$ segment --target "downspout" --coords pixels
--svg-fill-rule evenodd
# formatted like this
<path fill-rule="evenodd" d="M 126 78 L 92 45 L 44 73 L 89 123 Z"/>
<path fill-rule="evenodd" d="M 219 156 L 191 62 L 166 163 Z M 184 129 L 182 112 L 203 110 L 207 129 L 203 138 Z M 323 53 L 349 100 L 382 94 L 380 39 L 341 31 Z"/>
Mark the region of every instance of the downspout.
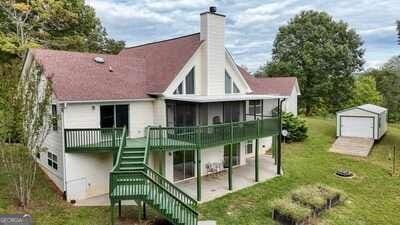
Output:
<path fill-rule="evenodd" d="M 279 124 L 279 128 L 278 143 L 278 147 L 277 158 L 278 156 L 277 163 L 277 174 L 280 175 L 281 175 L 281 150 L 282 132 L 282 105 L 285 100 L 286 102 L 286 98 L 282 99 L 284 100 L 278 99 L 278 106 Z"/>
<path fill-rule="evenodd" d="M 64 185 L 63 189 L 63 196 L 64 200 L 67 200 L 67 185 L 66 178 L 67 180 L 66 173 L 66 162 L 65 145 L 65 138 L 64 127 L 65 129 L 64 123 L 65 125 L 64 116 L 64 112 L 67 105 L 65 102 L 63 106 L 61 109 L 61 119 L 62 131 L 61 129 L 62 139 L 63 163 L 63 181 Z"/>

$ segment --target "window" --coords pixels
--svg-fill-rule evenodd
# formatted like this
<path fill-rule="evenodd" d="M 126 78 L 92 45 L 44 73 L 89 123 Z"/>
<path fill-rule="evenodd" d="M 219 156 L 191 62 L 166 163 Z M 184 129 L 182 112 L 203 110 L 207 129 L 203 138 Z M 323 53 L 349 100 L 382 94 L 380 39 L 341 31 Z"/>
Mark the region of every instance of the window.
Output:
<path fill-rule="evenodd" d="M 52 127 L 54 131 L 57 131 L 58 129 L 58 123 L 57 110 L 57 106 L 56 104 L 52 104 Z"/>
<path fill-rule="evenodd" d="M 250 115 L 254 115 L 254 114 L 256 115 L 261 114 L 262 110 L 262 107 L 261 100 L 250 100 L 249 103 L 249 113 Z"/>
<path fill-rule="evenodd" d="M 193 67 L 186 77 L 185 79 L 185 83 L 186 87 L 185 90 L 186 90 L 186 94 L 194 94 L 194 67 Z"/>
<path fill-rule="evenodd" d="M 232 80 L 229 74 L 225 71 L 225 93 L 229 94 L 232 93 Z"/>
<path fill-rule="evenodd" d="M 247 141 L 246 148 L 246 153 L 249 154 L 253 153 L 253 142 L 254 141 L 251 140 Z"/>
<path fill-rule="evenodd" d="M 100 108 L 100 127 L 103 128 L 114 128 L 112 127 L 123 128 L 125 125 L 129 131 L 129 105 L 101 105 Z"/>
<path fill-rule="evenodd" d="M 240 93 L 240 92 L 238 88 L 234 82 L 233 84 L 233 93 Z"/>
<path fill-rule="evenodd" d="M 58 169 L 57 156 L 54 154 L 50 152 L 48 152 L 48 165 L 54 169 L 56 170 Z"/>
<path fill-rule="evenodd" d="M 183 94 L 183 83 L 180 83 L 176 90 L 175 90 L 173 94 Z"/>
<path fill-rule="evenodd" d="M 180 83 L 179 85 L 173 93 L 174 94 L 194 94 L 195 92 L 195 68 L 193 67 L 190 71 L 185 78 L 185 81 Z"/>
<path fill-rule="evenodd" d="M 229 72 L 225 71 L 225 93 L 227 94 L 236 93 L 240 93 L 240 91 L 236 84 L 233 82 L 231 76 L 227 73 Z"/>

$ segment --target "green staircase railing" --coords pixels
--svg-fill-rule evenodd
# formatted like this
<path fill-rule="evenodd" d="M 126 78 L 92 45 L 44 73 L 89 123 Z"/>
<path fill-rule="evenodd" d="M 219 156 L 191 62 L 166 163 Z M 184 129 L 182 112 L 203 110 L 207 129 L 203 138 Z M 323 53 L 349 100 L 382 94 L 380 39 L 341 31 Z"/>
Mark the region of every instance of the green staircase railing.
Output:
<path fill-rule="evenodd" d="M 122 200 L 135 200 L 141 202 L 145 202 L 157 210 L 166 218 L 171 222 L 178 225 L 197 225 L 198 218 L 198 214 L 195 208 L 198 202 L 174 185 L 174 184 L 152 169 L 147 164 L 149 155 L 148 152 L 150 137 L 147 137 L 143 156 L 137 156 L 141 154 L 130 157 L 123 156 L 129 151 L 130 154 L 142 152 L 140 148 L 131 149 L 126 147 L 126 128 L 124 128 L 122 134 L 122 140 L 119 147 L 114 167 L 110 174 L 109 195 L 111 204 L 112 220 L 112 225 L 114 222 L 114 205 Z M 143 169 L 133 169 L 127 170 L 122 167 L 123 163 L 133 159 L 132 163 L 138 163 L 137 160 L 141 160 L 140 163 Z"/>

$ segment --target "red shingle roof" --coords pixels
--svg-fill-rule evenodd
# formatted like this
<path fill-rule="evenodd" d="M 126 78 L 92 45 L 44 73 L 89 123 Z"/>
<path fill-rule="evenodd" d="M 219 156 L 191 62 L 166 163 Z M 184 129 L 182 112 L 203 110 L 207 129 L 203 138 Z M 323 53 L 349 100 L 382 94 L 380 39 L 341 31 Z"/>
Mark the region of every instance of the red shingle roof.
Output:
<path fill-rule="evenodd" d="M 197 33 L 181 37 L 142 45 L 124 49 L 117 55 L 110 55 L 61 51 L 42 49 L 35 49 L 31 50 L 34 57 L 42 66 L 44 70 L 44 74 L 53 81 L 53 89 L 58 100 L 63 101 L 117 100 L 126 99 L 135 99 L 150 98 L 149 94 L 160 94 L 165 90 L 202 43 L 200 40 L 200 34 Z M 296 82 L 296 78 L 292 77 L 268 78 L 255 78 L 242 68 L 238 67 L 240 71 L 252 90 L 254 94 L 264 94 L 290 96 Z M 105 59 L 105 64 L 100 64 L 95 62 L 94 57 L 101 57 Z M 113 71 L 114 72 L 110 72 L 110 65 Z"/>
<path fill-rule="evenodd" d="M 262 94 L 271 95 L 290 96 L 292 92 L 295 87 L 297 81 L 297 77 L 266 77 L 258 78 L 251 75 L 244 69 L 238 66 L 239 70 L 252 90 L 252 94 Z"/>
<path fill-rule="evenodd" d="M 53 89 L 57 99 L 61 101 L 107 100 L 126 99 L 147 98 L 146 92 L 145 65 L 144 60 L 139 58 L 130 58 L 113 55 L 107 55 L 50 50 L 44 49 L 33 49 L 32 52 L 36 60 L 42 65 L 45 75 L 53 81 Z M 95 63 L 94 58 L 98 56 L 106 59 L 104 64 Z M 110 72 L 111 65 L 113 72 Z"/>
<path fill-rule="evenodd" d="M 119 54 L 120 56 L 137 57 L 144 57 L 146 60 L 146 67 L 147 87 L 149 93 L 162 93 L 168 86 L 202 43 L 199 33 L 193 34 L 173 39 L 147 44 L 124 49 Z"/>
<path fill-rule="evenodd" d="M 162 93 L 172 81 L 201 44 L 199 33 L 172 39 L 133 47 L 122 50 L 119 55 L 108 55 L 39 49 L 32 50 L 34 57 L 42 66 L 47 77 L 52 77 L 53 85 L 53 89 L 58 100 L 63 101 L 107 100 L 148 98 L 150 93 Z M 94 58 L 98 56 L 105 59 L 105 64 L 100 64 L 94 62 Z M 114 72 L 109 72 L 109 66 L 111 66 Z"/>

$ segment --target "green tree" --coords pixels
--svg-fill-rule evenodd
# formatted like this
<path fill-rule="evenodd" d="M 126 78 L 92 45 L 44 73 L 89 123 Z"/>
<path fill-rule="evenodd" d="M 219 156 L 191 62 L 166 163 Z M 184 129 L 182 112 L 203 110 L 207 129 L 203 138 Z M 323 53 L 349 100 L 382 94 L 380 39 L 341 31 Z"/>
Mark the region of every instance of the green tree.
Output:
<path fill-rule="evenodd" d="M 85 5 L 84 0 L 0 0 L 0 77 L 1 81 L 0 88 L 0 110 L 4 116 L 0 120 L 7 118 L 9 121 L 1 121 L 3 128 L 3 132 L 7 133 L 12 140 L 16 140 L 19 135 L 15 118 L 13 117 L 18 109 L 14 109 L 10 105 L 16 92 L 22 65 L 22 61 L 28 48 L 39 47 L 62 50 L 91 52 L 108 53 L 117 53 L 124 47 L 124 42 L 120 41 L 116 41 L 108 37 L 107 33 L 96 16 L 94 9 L 89 6 Z"/>
<path fill-rule="evenodd" d="M 297 76 L 302 94 L 300 98 L 300 106 L 304 111 L 306 115 L 312 114 L 316 110 L 315 106 L 320 105 L 323 101 L 327 106 L 329 111 L 333 112 L 343 107 L 351 96 L 351 90 L 354 84 L 352 73 L 361 69 L 364 62 L 362 58 L 365 50 L 361 48 L 362 44 L 360 36 L 353 30 L 349 28 L 347 24 L 342 21 L 337 22 L 325 12 L 309 11 L 303 11 L 290 20 L 288 24 L 280 27 L 273 45 L 272 60 L 261 70 L 269 76 Z"/>
<path fill-rule="evenodd" d="M 348 106 L 351 107 L 369 103 L 369 104 L 382 105 L 383 103 L 383 97 L 379 91 L 377 90 L 375 78 L 372 76 L 361 75 L 356 79 L 354 87 L 352 90 L 352 97 L 349 101 Z"/>

